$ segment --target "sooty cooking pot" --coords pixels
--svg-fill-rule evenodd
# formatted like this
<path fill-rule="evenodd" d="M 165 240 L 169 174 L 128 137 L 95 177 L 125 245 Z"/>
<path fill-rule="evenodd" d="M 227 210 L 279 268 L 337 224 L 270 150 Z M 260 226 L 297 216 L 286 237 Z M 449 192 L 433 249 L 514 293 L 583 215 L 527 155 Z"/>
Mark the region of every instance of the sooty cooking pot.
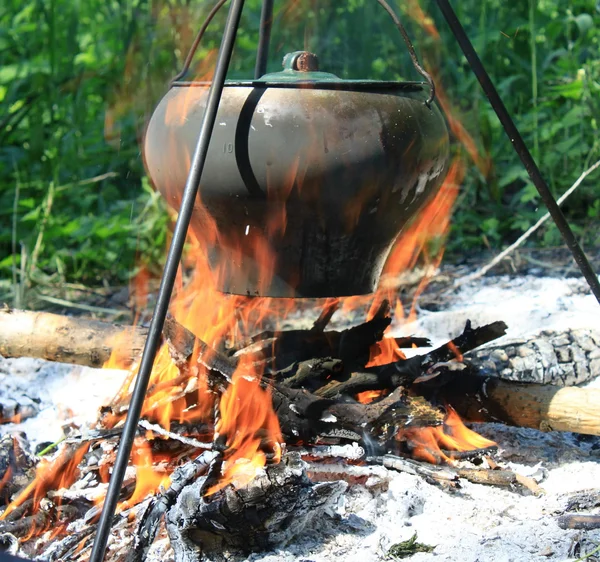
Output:
<path fill-rule="evenodd" d="M 194 236 L 206 244 L 212 266 L 219 271 L 217 284 L 223 292 L 276 297 L 322 297 L 367 294 L 375 290 L 389 251 L 405 226 L 438 190 L 446 173 L 448 157 L 448 134 L 443 117 L 435 105 L 426 105 L 427 94 L 422 83 L 342 80 L 335 75 L 318 71 L 315 55 L 301 51 L 284 57 L 284 70 L 253 81 L 226 81 L 190 227 Z M 175 81 L 152 115 L 145 138 L 144 156 L 150 179 L 174 209 L 179 207 L 206 102 L 209 83 L 199 82 Z"/>

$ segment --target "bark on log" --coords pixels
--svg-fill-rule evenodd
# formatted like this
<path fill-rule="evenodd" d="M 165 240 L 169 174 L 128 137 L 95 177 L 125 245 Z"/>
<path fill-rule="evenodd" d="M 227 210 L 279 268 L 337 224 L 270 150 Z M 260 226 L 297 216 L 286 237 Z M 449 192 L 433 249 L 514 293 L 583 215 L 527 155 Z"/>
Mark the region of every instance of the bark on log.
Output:
<path fill-rule="evenodd" d="M 130 363 L 139 356 L 143 348 L 148 329 L 140 327 L 124 326 L 83 318 L 71 317 L 49 313 L 5 309 L 0 311 L 0 355 L 7 357 L 29 357 L 101 368 L 114 351 L 118 359 L 125 365 Z"/>
<path fill-rule="evenodd" d="M 501 342 L 488 345 L 469 354 L 469 361 L 486 373 L 507 380 L 564 386 L 571 386 L 581 384 L 600 376 L 600 331 L 584 328 L 574 330 L 568 329 L 557 331 L 545 330 L 524 338 L 505 339 Z"/>

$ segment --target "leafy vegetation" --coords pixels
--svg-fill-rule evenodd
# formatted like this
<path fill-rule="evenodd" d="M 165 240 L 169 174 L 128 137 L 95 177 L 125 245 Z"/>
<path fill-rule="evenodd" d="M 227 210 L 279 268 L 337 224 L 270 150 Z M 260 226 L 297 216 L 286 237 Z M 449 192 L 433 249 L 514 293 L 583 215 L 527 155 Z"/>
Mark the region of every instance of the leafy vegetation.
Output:
<path fill-rule="evenodd" d="M 167 211 L 146 180 L 139 146 L 145 122 L 181 64 L 199 26 L 215 2 L 196 0 L 4 0 L 0 11 L 0 276 L 17 296 L 31 286 L 70 281 L 93 285 L 124 282 L 142 264 L 150 268 L 160 263 L 166 247 Z M 454 6 L 555 194 L 564 192 L 587 166 L 600 158 L 600 45 L 599 8 L 595 0 L 536 0 L 508 3 L 497 0 L 463 0 Z M 511 147 L 432 0 L 422 0 L 423 17 L 416 0 L 395 2 L 427 67 L 434 70 L 455 112 L 475 143 L 450 236 L 450 249 L 465 251 L 501 246 L 517 237 L 544 212 L 536 192 Z M 269 70 L 276 71 L 285 52 L 304 48 L 318 52 L 323 68 L 346 78 L 400 79 L 416 77 L 396 29 L 374 0 L 299 0 L 277 2 Z M 596 177 L 591 177 L 565 206 L 577 234 L 587 243 L 597 244 L 600 209 Z M 248 77 L 253 71 L 261 0 L 247 0 L 230 77 Z M 226 12 L 222 9 L 209 29 L 196 58 L 195 69 L 200 73 L 219 43 Z M 555 245 L 561 242 L 552 224 L 536 239 L 538 244 Z"/>
<path fill-rule="evenodd" d="M 415 532 L 410 539 L 395 544 L 390 547 L 387 554 L 388 558 L 402 559 L 410 557 L 415 554 L 421 552 L 427 553 L 431 552 L 436 548 L 433 546 L 427 545 L 417 542 L 417 533 Z"/>

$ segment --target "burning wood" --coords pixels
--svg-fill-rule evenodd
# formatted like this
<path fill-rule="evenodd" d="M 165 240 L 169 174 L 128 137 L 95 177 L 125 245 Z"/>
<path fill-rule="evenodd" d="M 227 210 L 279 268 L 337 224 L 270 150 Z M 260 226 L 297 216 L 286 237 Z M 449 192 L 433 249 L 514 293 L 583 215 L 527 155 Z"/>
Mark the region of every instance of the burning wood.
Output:
<path fill-rule="evenodd" d="M 332 475 L 354 482 L 365 481 L 369 467 L 351 466 L 358 462 L 374 462 L 420 475 L 445 487 L 457 487 L 460 479 L 538 494 L 537 483 L 507 470 L 455 467 L 457 459 L 478 458 L 494 449 L 494 443 L 466 428 L 451 408 L 441 409 L 434 404 L 452 403 L 466 419 L 480 419 L 482 403 L 492 418 L 523 425 L 541 425 L 565 429 L 562 418 L 577 420 L 579 430 L 593 432 L 595 412 L 579 417 L 550 408 L 533 418 L 523 418 L 522 408 L 510 409 L 514 397 L 529 392 L 532 400 L 556 404 L 557 391 L 581 391 L 581 396 L 570 395 L 567 400 L 581 410 L 580 401 L 593 397 L 594 391 L 519 384 L 478 375 L 477 361 L 463 355 L 504 334 L 503 322 L 475 328 L 468 324 L 462 334 L 445 345 L 406 360 L 398 346 L 427 343 L 409 338 L 380 343 L 389 324 L 389 304 L 382 300 L 366 323 L 341 331 L 325 329 L 338 304 L 330 302 L 310 330 L 266 331 L 235 345 L 213 347 L 170 317 L 164 329 L 164 342 L 146 399 L 140 431 L 150 441 L 138 440 L 134 450 L 135 477 L 130 476 L 119 509 L 124 517 L 130 509 L 148 505 L 140 519 L 132 560 L 143 560 L 164 519 L 178 559 L 221 548 L 243 551 L 279 544 L 290 539 L 341 493 L 340 483 L 310 484 L 298 459 L 283 451 L 279 443 L 302 446 L 305 459 L 312 461 L 308 472 L 318 480 L 331 480 Z M 129 381 L 111 404 L 103 410 L 97 430 L 82 440 L 73 439 L 50 465 L 38 467 L 37 477 L 17 494 L 1 516 L 0 531 L 33 537 L 52 527 L 62 534 L 69 522 L 86 512 L 87 529 L 93 524 L 99 509 L 89 503 L 101 499 L 114 452 L 108 441 L 117 435 L 127 409 Z M 56 490 L 75 481 L 89 481 L 79 493 Z M 74 544 L 65 539 L 55 552 L 73 552 Z M 436 467 L 396 456 L 400 454 L 443 465 Z M 81 535 L 80 543 L 89 545 L 90 533 Z M 193 460 L 198 448 L 212 449 Z M 326 462 L 337 468 L 326 475 Z M 248 513 L 253 513 L 253 525 L 248 525 Z M 391 356 L 392 362 L 373 360 Z M 256 517 L 258 500 L 262 516 Z M 95 324 L 98 335 L 104 328 Z"/>
<path fill-rule="evenodd" d="M 297 456 L 290 454 L 285 457 L 284 462 L 269 466 L 247 485 L 238 489 L 227 487 L 207 500 L 201 499 L 204 482 L 200 479 L 184 488 L 167 516 L 167 528 L 177 560 L 197 560 L 215 553 L 227 552 L 244 554 L 286 544 L 306 527 L 314 523 L 336 502 L 347 486 L 342 482 L 312 484 L 306 475 L 304 467 Z"/>

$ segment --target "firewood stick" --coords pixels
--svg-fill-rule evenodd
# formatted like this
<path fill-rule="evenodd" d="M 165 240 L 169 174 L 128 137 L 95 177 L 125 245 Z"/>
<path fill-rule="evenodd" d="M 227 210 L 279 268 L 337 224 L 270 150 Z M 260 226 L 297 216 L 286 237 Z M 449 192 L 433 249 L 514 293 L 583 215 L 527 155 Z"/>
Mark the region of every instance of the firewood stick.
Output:
<path fill-rule="evenodd" d="M 142 327 L 124 326 L 83 318 L 71 317 L 44 312 L 36 312 L 5 309 L 0 311 L 0 355 L 7 357 L 29 357 L 101 368 L 114 351 L 121 365 L 127 365 L 137 358 L 142 351 L 148 329 Z"/>
<path fill-rule="evenodd" d="M 443 388 L 436 391 L 438 398 L 446 401 L 452 405 L 463 418 L 469 421 L 497 421 L 519 427 L 528 427 L 548 431 L 563 431 L 600 436 L 600 389 L 573 387 L 561 387 L 528 383 L 516 383 L 463 372 L 453 375 L 450 381 Z"/>
<path fill-rule="evenodd" d="M 317 331 L 324 331 L 326 327 L 329 323 L 332 317 L 335 313 L 339 307 L 340 301 L 336 298 L 327 300 L 321 313 L 317 319 L 312 326 L 312 330 Z"/>
<path fill-rule="evenodd" d="M 594 530 L 600 528 L 600 514 L 567 514 L 558 518 L 558 525 L 563 529 L 573 529 Z"/>

